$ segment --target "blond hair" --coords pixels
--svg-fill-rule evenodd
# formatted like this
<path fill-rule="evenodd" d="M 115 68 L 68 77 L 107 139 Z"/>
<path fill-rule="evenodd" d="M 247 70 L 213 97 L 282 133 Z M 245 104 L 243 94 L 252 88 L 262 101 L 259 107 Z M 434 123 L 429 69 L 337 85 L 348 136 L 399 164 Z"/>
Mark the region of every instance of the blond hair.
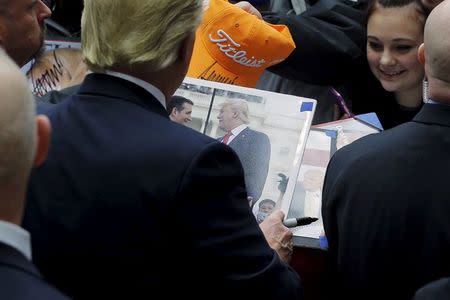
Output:
<path fill-rule="evenodd" d="M 243 124 L 249 124 L 249 110 L 247 102 L 243 100 L 229 99 L 224 102 L 222 107 L 224 107 L 229 106 L 233 112 L 237 113 L 238 119 L 242 121 Z"/>
<path fill-rule="evenodd" d="M 0 129 L 0 187 L 4 186 L 19 179 L 24 179 L 18 177 L 26 176 L 31 168 L 35 152 L 36 135 L 35 112 L 35 104 L 25 76 L 18 67 L 6 53 L 0 47 L 0 95 Z"/>
<path fill-rule="evenodd" d="M 146 63 L 152 69 L 149 71 L 158 71 L 172 64 L 176 59 L 183 40 L 195 31 L 201 20 L 202 12 L 202 0 L 85 0 L 81 24 L 82 32 L 81 38 L 82 44 L 83 58 L 89 68 L 95 71 L 105 70 L 118 66 L 129 66 L 142 63 Z"/>

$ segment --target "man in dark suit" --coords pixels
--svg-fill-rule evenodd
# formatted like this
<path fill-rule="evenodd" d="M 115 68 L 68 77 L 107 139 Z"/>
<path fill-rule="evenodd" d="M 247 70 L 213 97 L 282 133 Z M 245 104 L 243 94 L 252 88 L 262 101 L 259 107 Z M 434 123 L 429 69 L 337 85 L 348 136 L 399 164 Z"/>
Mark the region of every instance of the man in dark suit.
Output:
<path fill-rule="evenodd" d="M 167 109 L 168 114 L 171 121 L 184 125 L 192 121 L 192 116 L 191 116 L 194 103 L 190 100 L 182 96 L 174 95 L 171 100 L 168 104 Z"/>
<path fill-rule="evenodd" d="M 0 137 L 0 298 L 11 300 L 40 299 L 67 299 L 66 297 L 45 282 L 43 278 L 31 262 L 31 249 L 29 233 L 20 227 L 24 207 L 26 189 L 29 173 L 33 164 L 38 165 L 45 159 L 49 143 L 50 128 L 48 118 L 44 116 L 35 117 L 34 101 L 28 86 L 27 80 L 15 63 L 0 49 L 0 119 L 1 132 Z"/>
<path fill-rule="evenodd" d="M 261 195 L 263 190 L 268 173 L 271 150 L 269 138 L 266 134 L 249 128 L 249 112 L 248 105 L 244 100 L 226 100 L 222 105 L 218 116 L 219 122 L 219 127 L 227 133 L 219 140 L 231 147 L 237 154 L 242 164 L 244 171 L 246 188 L 248 195 L 248 199 L 251 205 L 257 202 Z"/>
<path fill-rule="evenodd" d="M 450 36 L 450 1 L 446 0 L 434 9 L 426 22 L 423 45 L 419 48 L 419 60 L 425 63 L 425 70 L 429 83 L 429 100 L 413 120 L 396 128 L 360 139 L 336 152 L 329 164 L 324 184 L 322 209 L 325 231 L 329 243 L 330 277 L 335 289 L 329 288 L 334 297 L 349 299 L 411 299 L 417 289 L 426 283 L 450 275 L 450 205 L 448 187 L 448 175 L 450 168 L 450 69 L 450 39 L 444 37 Z"/>
<path fill-rule="evenodd" d="M 17 65 L 22 67 L 41 51 L 44 44 L 44 20 L 52 15 L 50 9 L 40 0 L 35 1 L 25 0 L 4 0 L 0 2 L 0 44 Z"/>
<path fill-rule="evenodd" d="M 55 126 L 48 161 L 32 174 L 24 224 L 32 233 L 35 262 L 50 281 L 75 299 L 137 299 L 160 295 L 170 300 L 181 293 L 183 297 L 201 299 L 213 296 L 226 297 L 246 295 L 267 299 L 294 299 L 300 297 L 301 287 L 298 276 L 268 245 L 277 239 L 280 247 L 289 248 L 292 235 L 281 223 L 283 215 L 280 211 L 270 220 L 274 234 L 266 240 L 247 203 L 243 171 L 238 158 L 230 148 L 211 138 L 169 120 L 166 105 L 185 76 L 192 52 L 196 29 L 201 19 L 203 0 L 85 0 L 82 22 L 82 48 L 84 59 L 92 73 L 87 75 L 76 93 L 50 110 L 48 115 Z"/>

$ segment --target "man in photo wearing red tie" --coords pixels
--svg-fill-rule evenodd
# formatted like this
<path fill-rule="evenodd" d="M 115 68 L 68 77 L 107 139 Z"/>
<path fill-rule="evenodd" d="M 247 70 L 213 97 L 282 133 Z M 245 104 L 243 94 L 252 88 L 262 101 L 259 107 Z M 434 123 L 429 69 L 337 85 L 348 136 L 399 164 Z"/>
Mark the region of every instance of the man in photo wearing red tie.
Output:
<path fill-rule="evenodd" d="M 227 133 L 222 137 L 218 139 L 230 146 L 236 153 L 241 161 L 244 171 L 245 181 L 251 207 L 261 196 L 268 173 L 271 150 L 269 138 L 266 134 L 249 128 L 249 110 L 246 101 L 240 100 L 227 100 L 222 104 L 218 118 L 219 120 L 219 127 Z"/>

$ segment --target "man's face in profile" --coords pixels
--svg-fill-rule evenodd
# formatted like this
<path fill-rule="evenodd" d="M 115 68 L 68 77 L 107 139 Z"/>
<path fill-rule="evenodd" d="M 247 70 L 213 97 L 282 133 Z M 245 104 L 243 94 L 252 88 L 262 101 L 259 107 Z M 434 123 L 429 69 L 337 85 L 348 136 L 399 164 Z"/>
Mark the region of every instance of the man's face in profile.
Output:
<path fill-rule="evenodd" d="M 220 110 L 218 117 L 219 122 L 219 126 L 222 130 L 227 131 L 229 131 L 233 129 L 233 125 L 235 117 L 235 113 L 233 111 L 231 106 L 229 105 L 224 105 Z"/>
<path fill-rule="evenodd" d="M 192 121 L 192 115 L 191 117 L 193 107 L 194 106 L 190 104 L 185 102 L 184 104 L 183 102 L 183 109 L 179 112 L 175 107 L 172 111 L 171 116 L 170 114 L 170 119 L 175 122 L 183 125 L 187 123 Z"/>
<path fill-rule="evenodd" d="M 19 66 L 23 66 L 36 55 L 37 55 L 43 46 L 44 36 L 44 20 L 51 16 L 51 10 L 40 0 L 4 0 L 6 9 L 4 14 L 0 16 L 0 22 L 2 25 L 2 29 L 0 32 L 0 39 L 2 44 L 6 51 Z"/>

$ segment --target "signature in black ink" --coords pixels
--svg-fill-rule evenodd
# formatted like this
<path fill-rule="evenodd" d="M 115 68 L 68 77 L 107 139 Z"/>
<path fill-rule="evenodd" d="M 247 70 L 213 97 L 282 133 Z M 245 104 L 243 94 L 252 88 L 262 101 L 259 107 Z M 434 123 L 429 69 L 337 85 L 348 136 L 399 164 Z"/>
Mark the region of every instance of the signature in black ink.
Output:
<path fill-rule="evenodd" d="M 215 62 L 212 64 L 203 71 L 197 78 L 221 83 L 231 84 L 235 84 L 235 81 L 240 77 L 236 76 L 233 78 L 228 77 L 217 74 L 215 70 L 211 70 L 217 62 Z"/>
<path fill-rule="evenodd" d="M 44 73 L 39 77 L 35 79 L 33 74 L 33 70 L 36 63 L 33 65 L 27 75 L 30 74 L 32 85 L 32 90 L 35 95 L 39 96 L 43 96 L 48 92 L 55 89 L 60 81 L 62 74 L 63 76 L 64 67 L 63 63 L 57 55 L 55 50 L 52 50 L 53 54 L 54 62 L 50 69 L 46 69 Z"/>

